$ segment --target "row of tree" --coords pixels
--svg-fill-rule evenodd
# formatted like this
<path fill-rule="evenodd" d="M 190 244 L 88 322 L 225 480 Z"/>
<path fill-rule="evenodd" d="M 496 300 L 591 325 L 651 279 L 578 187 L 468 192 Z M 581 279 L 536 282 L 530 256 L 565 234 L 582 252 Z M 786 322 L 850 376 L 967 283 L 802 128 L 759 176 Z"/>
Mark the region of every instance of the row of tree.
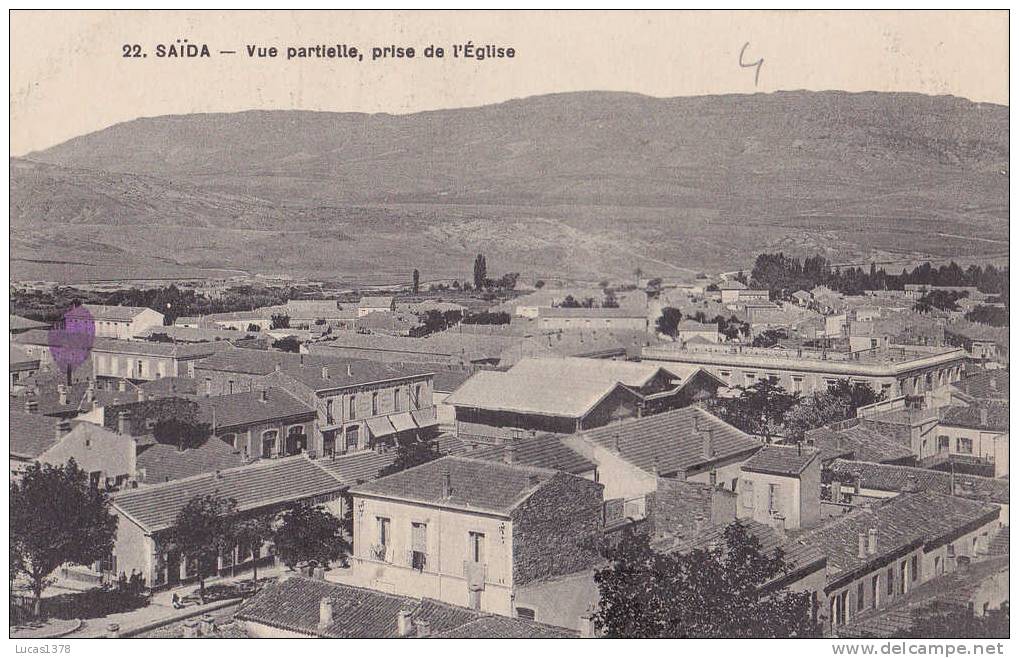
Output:
<path fill-rule="evenodd" d="M 1008 268 L 999 269 L 992 264 L 982 267 L 974 264 L 964 269 L 954 261 L 936 268 L 929 262 L 916 266 L 911 270 L 903 269 L 900 274 L 891 274 L 872 263 L 867 272 L 859 267 L 835 267 L 823 256 L 817 255 L 802 260 L 779 253 L 758 254 L 749 278 L 750 284 L 756 288 L 767 288 L 776 297 L 785 298 L 798 290 L 807 290 L 822 285 L 849 295 L 859 295 L 865 290 L 903 290 L 906 284 L 925 284 L 935 286 L 972 286 L 987 294 L 1001 295 L 1007 298 L 1009 286 Z"/>
<path fill-rule="evenodd" d="M 678 334 L 678 326 L 685 319 L 693 320 L 703 324 L 715 324 L 719 333 L 731 340 L 738 338 L 749 338 L 751 328 L 749 323 L 741 320 L 734 315 L 727 318 L 721 315 L 717 315 L 709 320 L 706 314 L 702 310 L 690 315 L 684 315 L 679 309 L 672 307 L 664 307 L 656 322 L 656 329 L 659 333 L 675 338 Z"/>

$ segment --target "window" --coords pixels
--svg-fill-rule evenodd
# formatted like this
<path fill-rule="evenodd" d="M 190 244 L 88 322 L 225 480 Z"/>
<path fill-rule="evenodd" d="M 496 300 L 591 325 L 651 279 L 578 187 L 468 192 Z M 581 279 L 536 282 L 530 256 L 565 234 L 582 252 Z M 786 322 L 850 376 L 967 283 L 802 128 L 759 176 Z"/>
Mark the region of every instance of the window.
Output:
<path fill-rule="evenodd" d="M 326 400 L 326 411 L 325 409 L 326 416 L 326 420 L 327 424 L 333 424 L 333 399 Z"/>
<path fill-rule="evenodd" d="M 749 386 L 754 384 L 756 379 L 755 374 L 756 373 L 750 372 L 745 373 L 746 383 Z"/>
<path fill-rule="evenodd" d="M 917 555 L 913 555 L 910 562 L 910 574 L 911 580 L 915 582 L 917 580 L 919 571 L 918 557 Z M 976 540 L 974 538 L 974 545 Z"/>
<path fill-rule="evenodd" d="M 892 596 L 894 593 L 894 567 L 889 567 L 886 573 L 886 591 L 889 596 Z"/>
<path fill-rule="evenodd" d="M 860 612 L 864 609 L 865 601 L 865 586 L 862 580 L 857 584 L 857 590 L 856 611 Z"/>
<path fill-rule="evenodd" d="M 356 418 L 355 395 L 351 394 L 348 401 L 349 406 L 348 411 L 348 416 L 351 420 Z"/>
<path fill-rule="evenodd" d="M 740 496 L 744 509 L 753 509 L 754 505 L 754 490 L 753 481 L 749 480 L 744 480 L 742 490 Z"/>
<path fill-rule="evenodd" d="M 469 561 L 476 563 L 484 563 L 485 559 L 485 534 L 473 531 L 469 533 L 468 549 L 469 555 Z"/>
<path fill-rule="evenodd" d="M 228 380 L 228 394 L 232 394 L 234 391 L 234 382 L 232 379 Z"/>
<path fill-rule="evenodd" d="M 973 443 L 972 439 L 960 437 L 957 440 L 957 452 L 961 454 L 972 454 L 973 450 Z"/>
<path fill-rule="evenodd" d="M 378 410 L 378 393 L 373 391 L 371 401 L 371 413 L 373 416 L 378 415 L 379 411 Z"/>
<path fill-rule="evenodd" d="M 236 443 L 236 439 L 235 434 L 231 433 L 227 433 L 220 436 L 221 440 L 230 445 L 235 449 L 239 449 L 239 447 Z"/>
<path fill-rule="evenodd" d="M 427 524 L 413 521 L 411 528 L 411 567 L 419 571 L 425 570 L 427 559 Z"/>
<path fill-rule="evenodd" d="M 206 377 L 205 380 L 205 389 L 206 395 L 211 395 L 212 393 L 212 382 L 211 378 Z"/>
<path fill-rule="evenodd" d="M 137 364 L 137 369 L 136 374 L 139 378 L 140 377 L 144 375 L 144 363 L 142 360 L 138 360 L 136 366 Z"/>
<path fill-rule="evenodd" d="M 730 371 L 720 371 L 719 374 L 722 380 L 723 379 L 726 383 L 730 383 L 731 373 Z"/>
<path fill-rule="evenodd" d="M 794 376 L 792 379 L 792 392 L 799 393 L 803 392 L 803 377 L 798 377 Z"/>
<path fill-rule="evenodd" d="M 950 442 L 950 437 L 946 435 L 938 435 L 938 450 L 940 451 L 944 450 L 945 451 L 949 450 Z"/>
<path fill-rule="evenodd" d="M 359 441 L 359 430 L 358 426 L 348 427 L 346 431 L 345 442 L 345 450 L 348 452 L 357 450 Z"/>
<path fill-rule="evenodd" d="M 391 524 L 391 519 L 384 517 L 377 517 L 378 539 L 378 544 L 384 547 L 388 546 L 391 538 L 390 530 Z"/>
<path fill-rule="evenodd" d="M 278 434 L 276 430 L 269 430 L 262 433 L 262 449 L 261 454 L 262 458 L 271 458 L 276 451 L 276 442 Z"/>
<path fill-rule="evenodd" d="M 767 377 L 768 381 L 773 385 L 777 385 L 776 386 L 780 384 L 780 377 L 777 375 L 768 374 Z"/>
<path fill-rule="evenodd" d="M 873 575 L 871 582 L 871 609 L 876 609 L 879 603 L 879 593 L 880 589 L 879 584 L 879 575 Z"/>
<path fill-rule="evenodd" d="M 393 403 L 394 411 L 398 412 L 402 411 L 401 406 L 401 402 L 400 389 L 396 388 L 393 392 Z"/>
<path fill-rule="evenodd" d="M 533 621 L 535 620 L 535 610 L 530 608 L 522 607 L 516 607 L 516 616 L 519 618 L 528 620 Z"/>
<path fill-rule="evenodd" d="M 826 388 L 828 392 L 833 393 L 835 392 L 837 385 L 837 380 L 831 379 L 826 379 L 825 382 Z"/>
<path fill-rule="evenodd" d="M 779 484 L 768 484 L 768 510 L 773 512 L 778 510 L 778 502 Z"/>
<path fill-rule="evenodd" d="M 413 388 L 413 393 L 412 404 L 415 409 L 421 409 L 421 396 L 422 386 L 419 384 Z"/>

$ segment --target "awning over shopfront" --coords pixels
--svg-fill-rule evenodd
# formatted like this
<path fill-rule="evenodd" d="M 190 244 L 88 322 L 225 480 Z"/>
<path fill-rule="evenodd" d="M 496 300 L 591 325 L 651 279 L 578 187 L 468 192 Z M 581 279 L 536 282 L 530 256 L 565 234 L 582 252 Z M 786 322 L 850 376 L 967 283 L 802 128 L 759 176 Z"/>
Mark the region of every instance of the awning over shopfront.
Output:
<path fill-rule="evenodd" d="M 405 431 L 417 429 L 418 425 L 415 421 L 410 412 L 404 412 L 391 415 L 387 418 L 391 421 L 397 432 L 405 432 Z"/>
<path fill-rule="evenodd" d="M 424 428 L 434 426 L 438 424 L 438 421 L 435 415 L 434 409 L 419 409 L 411 412 L 411 416 L 418 426 L 419 427 Z"/>
<path fill-rule="evenodd" d="M 395 434 L 397 431 L 387 417 L 379 417 L 375 418 L 370 418 L 365 421 L 373 437 L 380 438 Z"/>

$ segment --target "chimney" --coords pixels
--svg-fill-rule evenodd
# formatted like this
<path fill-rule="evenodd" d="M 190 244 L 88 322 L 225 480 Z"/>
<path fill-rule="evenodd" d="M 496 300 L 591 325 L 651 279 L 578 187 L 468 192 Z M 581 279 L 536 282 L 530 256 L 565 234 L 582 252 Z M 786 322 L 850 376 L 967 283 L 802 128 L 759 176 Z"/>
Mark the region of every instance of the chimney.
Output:
<path fill-rule="evenodd" d="M 713 430 L 709 428 L 702 433 L 702 455 L 705 460 L 709 460 L 714 457 L 713 440 Z"/>
<path fill-rule="evenodd" d="M 397 615 L 397 635 L 400 637 L 406 637 L 410 636 L 413 628 L 412 615 L 412 611 L 404 609 L 399 611 Z"/>
<path fill-rule="evenodd" d="M 327 598 L 322 598 L 320 602 L 320 616 L 318 626 L 320 628 L 325 628 L 333 623 L 333 604 L 331 600 Z"/>
<path fill-rule="evenodd" d="M 25 411 L 28 413 L 36 413 L 38 410 L 38 402 L 34 399 L 30 398 L 25 401 Z"/>
<path fill-rule="evenodd" d="M 199 623 L 200 633 L 203 636 L 210 636 L 216 632 L 216 627 L 215 618 L 210 614 L 205 614 L 200 617 Z"/>
<path fill-rule="evenodd" d="M 129 434 L 129 426 L 130 412 L 125 410 L 118 413 L 118 434 L 125 435 Z"/>
<path fill-rule="evenodd" d="M 145 393 L 142 389 L 138 388 L 140 389 L 137 392 L 137 399 L 140 403 L 141 402 L 145 401 Z"/>
<path fill-rule="evenodd" d="M 992 391 L 996 391 L 997 389 L 997 383 L 996 379 L 992 376 L 989 380 L 989 387 Z"/>
<path fill-rule="evenodd" d="M 442 466 L 441 477 L 442 487 L 441 494 L 443 499 L 449 498 L 451 494 L 451 477 L 448 464 Z"/>
<path fill-rule="evenodd" d="M 985 407 L 981 407 L 979 411 L 980 415 L 980 423 L 982 427 L 986 427 L 988 423 L 988 409 Z"/>
<path fill-rule="evenodd" d="M 427 620 L 414 620 L 414 624 L 416 628 L 416 634 L 418 638 L 425 638 L 431 636 L 430 624 Z"/>
<path fill-rule="evenodd" d="M 56 437 L 58 440 L 71 431 L 71 425 L 69 419 L 61 419 L 56 426 Z"/>
<path fill-rule="evenodd" d="M 620 437 L 617 432 L 614 436 L 614 446 L 615 452 L 620 453 L 621 451 L 621 441 Z"/>
<path fill-rule="evenodd" d="M 595 627 L 592 613 L 589 611 L 582 614 L 579 618 L 579 627 L 580 637 L 586 639 L 593 638 L 596 636 L 595 631 Z"/>
<path fill-rule="evenodd" d="M 873 555 L 877 554 L 878 550 L 878 534 L 876 528 L 870 528 L 868 532 L 868 545 L 867 550 L 868 554 Z"/>
<path fill-rule="evenodd" d="M 321 369 L 321 377 L 322 379 L 327 380 L 330 378 L 328 366 L 322 366 Z"/>
<path fill-rule="evenodd" d="M 511 439 L 504 446 L 503 454 L 504 462 L 511 465 L 517 463 L 517 448 L 516 441 Z"/>
<path fill-rule="evenodd" d="M 59 402 L 60 405 L 66 405 L 68 401 L 68 394 L 67 387 L 63 384 L 59 384 L 57 387 Z"/>
<path fill-rule="evenodd" d="M 346 366 L 346 373 L 348 377 L 352 377 L 352 369 L 351 364 L 348 363 Z"/>
<path fill-rule="evenodd" d="M 659 456 L 655 456 L 653 460 L 652 469 L 653 473 L 657 478 L 660 474 L 660 461 L 658 457 Z"/>
<path fill-rule="evenodd" d="M 867 534 L 861 530 L 858 534 L 858 559 L 865 559 L 867 555 Z"/>
<path fill-rule="evenodd" d="M 905 493 L 916 493 L 920 490 L 917 479 L 914 474 L 909 474 L 906 479 L 905 486 L 904 484 L 903 491 Z"/>

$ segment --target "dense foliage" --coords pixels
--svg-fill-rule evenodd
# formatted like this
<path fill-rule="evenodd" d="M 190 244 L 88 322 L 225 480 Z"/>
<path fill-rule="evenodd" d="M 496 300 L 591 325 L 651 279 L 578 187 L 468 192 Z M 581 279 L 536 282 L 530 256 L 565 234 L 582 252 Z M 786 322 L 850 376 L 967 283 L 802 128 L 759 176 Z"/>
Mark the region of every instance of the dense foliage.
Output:
<path fill-rule="evenodd" d="M 219 555 L 232 550 L 236 543 L 237 504 L 234 499 L 222 497 L 216 494 L 207 494 L 192 498 L 177 516 L 173 525 L 166 533 L 166 544 L 176 550 L 191 564 L 195 565 L 199 582 L 199 591 L 203 602 L 205 595 L 205 580 L 216 573 Z"/>
<path fill-rule="evenodd" d="M 819 637 L 821 632 L 810 591 L 795 593 L 787 589 L 769 590 L 768 584 L 788 571 L 789 567 L 780 548 L 769 555 L 763 552 L 759 541 L 738 521 L 726 528 L 722 545 L 680 553 L 663 554 L 653 551 L 646 537 L 632 533 L 608 554 L 610 564 L 594 573 L 600 594 L 599 607 L 594 616 L 594 623 L 601 633 L 611 638 L 764 638 Z"/>
<path fill-rule="evenodd" d="M 378 477 L 383 477 L 435 460 L 442 456 L 435 442 L 413 440 L 402 440 L 397 447 L 395 461 L 379 471 Z"/>
<path fill-rule="evenodd" d="M 282 514 L 273 534 L 273 541 L 277 555 L 291 570 L 300 562 L 314 561 L 321 565 L 326 565 L 350 553 L 351 545 L 343 535 L 341 519 L 318 506 L 300 504 Z"/>

